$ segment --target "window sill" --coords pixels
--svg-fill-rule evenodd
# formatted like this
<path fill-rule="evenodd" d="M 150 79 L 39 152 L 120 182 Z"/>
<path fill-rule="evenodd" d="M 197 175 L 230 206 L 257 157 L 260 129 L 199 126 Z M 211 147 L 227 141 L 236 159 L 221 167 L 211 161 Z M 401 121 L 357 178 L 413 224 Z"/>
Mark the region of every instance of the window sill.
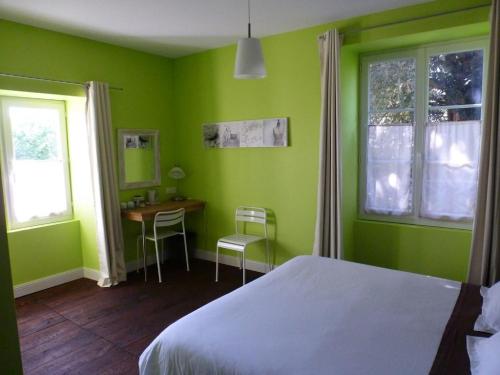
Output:
<path fill-rule="evenodd" d="M 468 222 L 456 222 L 436 221 L 429 219 L 421 219 L 417 221 L 410 221 L 412 220 L 407 218 L 387 217 L 382 217 L 374 215 L 368 215 L 359 215 L 357 218 L 358 221 L 381 224 L 391 225 L 395 225 L 413 227 L 413 228 L 418 227 L 430 229 L 438 229 L 453 230 L 472 231 L 472 223 Z"/>
<path fill-rule="evenodd" d="M 15 229 L 8 229 L 7 232 L 8 234 L 13 233 L 18 233 L 26 231 L 30 231 L 50 227 L 69 224 L 76 222 L 80 223 L 79 222 L 79 219 L 73 219 L 64 220 L 56 222 L 48 223 L 26 227 Z"/>

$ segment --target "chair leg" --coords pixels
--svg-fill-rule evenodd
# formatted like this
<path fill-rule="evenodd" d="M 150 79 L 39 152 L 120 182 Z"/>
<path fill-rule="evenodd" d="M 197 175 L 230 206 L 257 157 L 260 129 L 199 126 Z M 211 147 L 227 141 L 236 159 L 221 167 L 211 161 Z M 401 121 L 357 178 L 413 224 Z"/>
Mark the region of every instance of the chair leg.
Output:
<path fill-rule="evenodd" d="M 242 262 L 243 258 L 242 257 L 242 253 L 239 253 L 238 257 L 239 259 L 239 268 L 241 271 L 242 267 Z"/>
<path fill-rule="evenodd" d="M 190 271 L 188 255 L 187 242 L 185 233 L 183 233 L 183 237 L 184 243 L 185 253 L 186 265 L 187 271 Z"/>
<path fill-rule="evenodd" d="M 136 245 L 136 273 L 140 272 L 139 271 L 139 249 L 141 237 L 139 236 L 137 236 Z"/>
<path fill-rule="evenodd" d="M 271 265 L 271 256 L 269 248 L 269 242 L 267 238 L 266 241 L 266 258 L 268 270 L 269 273 L 272 270 Z"/>
<path fill-rule="evenodd" d="M 159 283 L 163 282 L 162 281 L 161 270 L 160 258 L 159 256 L 158 243 L 159 242 L 155 241 L 155 247 L 156 255 L 157 265 L 158 273 Z"/>
<path fill-rule="evenodd" d="M 218 270 L 219 256 L 219 249 L 217 245 L 216 252 L 216 269 L 215 282 L 218 282 L 218 276 L 219 268 Z"/>
<path fill-rule="evenodd" d="M 145 283 L 147 280 L 147 259 L 146 244 L 146 240 L 144 236 L 142 239 L 142 243 L 143 261 L 144 277 Z"/>
<path fill-rule="evenodd" d="M 243 280 L 243 284 L 244 286 L 246 282 L 246 278 L 245 261 L 245 251 L 243 251 L 242 254 L 242 266 Z"/>
<path fill-rule="evenodd" d="M 160 240 L 160 251 L 161 257 L 160 255 L 161 263 L 164 264 L 165 262 L 165 239 L 161 239 L 163 240 Z"/>

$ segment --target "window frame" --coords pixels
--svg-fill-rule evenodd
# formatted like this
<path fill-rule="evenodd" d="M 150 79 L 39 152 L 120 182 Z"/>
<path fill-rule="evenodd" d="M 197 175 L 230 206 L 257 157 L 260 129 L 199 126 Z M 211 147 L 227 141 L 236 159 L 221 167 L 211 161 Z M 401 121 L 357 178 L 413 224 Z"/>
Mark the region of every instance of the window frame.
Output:
<path fill-rule="evenodd" d="M 473 220 L 466 220 L 454 221 L 450 220 L 425 218 L 420 216 L 421 206 L 423 174 L 423 162 L 425 142 L 425 129 L 429 107 L 429 73 L 429 58 L 438 54 L 456 53 L 474 50 L 483 50 L 483 76 L 481 114 L 481 122 L 484 118 L 484 101 L 486 89 L 488 57 L 488 41 L 486 37 L 481 37 L 458 41 L 454 41 L 443 43 L 436 43 L 378 53 L 363 54 L 360 59 L 360 120 L 358 134 L 360 138 L 359 147 L 359 162 L 358 215 L 359 219 L 400 224 L 404 224 L 461 229 L 472 229 Z M 398 216 L 386 214 L 369 213 L 365 211 L 367 172 L 368 119 L 369 111 L 369 83 L 368 68 L 370 63 L 375 62 L 401 58 L 414 57 L 416 62 L 415 98 L 414 147 L 412 169 L 413 176 L 412 197 L 412 214 Z"/>
<path fill-rule="evenodd" d="M 1 164 L 4 171 L 2 175 L 2 181 L 4 188 L 4 198 L 6 203 L 7 223 L 9 230 L 25 229 L 42 225 L 67 221 L 73 219 L 73 205 L 72 200 L 71 177 L 69 163 L 69 158 L 67 128 L 67 115 L 66 102 L 62 100 L 30 98 L 10 96 L 0 96 L 0 141 L 3 151 L 1 154 Z M 16 104 L 20 104 L 32 108 L 50 108 L 55 109 L 59 112 L 60 120 L 60 132 L 61 150 L 64 170 L 67 210 L 60 214 L 48 217 L 34 219 L 24 222 L 18 222 L 15 218 L 12 205 L 13 195 L 12 187 L 13 167 L 13 150 L 12 131 L 9 117 L 8 116 L 8 107 Z"/>

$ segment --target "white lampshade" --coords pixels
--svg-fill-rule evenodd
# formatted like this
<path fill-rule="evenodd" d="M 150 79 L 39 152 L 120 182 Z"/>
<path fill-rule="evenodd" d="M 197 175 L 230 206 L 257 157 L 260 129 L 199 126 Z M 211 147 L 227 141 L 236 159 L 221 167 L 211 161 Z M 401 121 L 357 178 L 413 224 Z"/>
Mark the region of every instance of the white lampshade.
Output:
<path fill-rule="evenodd" d="M 234 76 L 237 79 L 258 79 L 266 77 L 266 71 L 261 45 L 259 39 L 250 37 L 248 38 L 242 38 L 238 40 Z"/>
<path fill-rule="evenodd" d="M 179 180 L 185 178 L 185 172 L 180 167 L 176 166 L 175 165 L 168 173 L 168 177 L 173 178 L 171 179 Z"/>

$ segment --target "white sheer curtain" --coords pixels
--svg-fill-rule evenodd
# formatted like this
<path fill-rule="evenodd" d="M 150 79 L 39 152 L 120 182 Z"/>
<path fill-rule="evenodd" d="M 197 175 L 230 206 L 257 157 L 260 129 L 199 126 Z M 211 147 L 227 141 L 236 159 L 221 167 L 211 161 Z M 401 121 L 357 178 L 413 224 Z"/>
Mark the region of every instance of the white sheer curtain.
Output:
<path fill-rule="evenodd" d="M 413 140 L 414 128 L 412 124 L 392 124 L 388 125 L 368 125 L 368 134 L 366 188 L 366 194 L 365 211 L 369 213 L 400 215 L 409 214 L 412 209 L 412 186 Z"/>
<path fill-rule="evenodd" d="M 471 220 L 474 215 L 476 196 L 479 156 L 481 137 L 481 121 L 464 121 L 462 122 L 444 122 L 426 125 L 425 134 L 425 155 L 422 188 L 421 216 L 434 219 Z"/>
<path fill-rule="evenodd" d="M 124 257 L 124 249 L 118 193 L 116 171 L 114 160 L 111 113 L 108 84 L 99 82 L 90 82 L 86 85 L 87 97 L 86 109 L 87 115 L 87 129 L 89 137 L 90 152 L 92 167 L 92 177 L 96 219 L 97 225 L 98 249 L 101 275 L 97 285 L 104 287 L 108 287 L 126 280 L 126 273 Z"/>

